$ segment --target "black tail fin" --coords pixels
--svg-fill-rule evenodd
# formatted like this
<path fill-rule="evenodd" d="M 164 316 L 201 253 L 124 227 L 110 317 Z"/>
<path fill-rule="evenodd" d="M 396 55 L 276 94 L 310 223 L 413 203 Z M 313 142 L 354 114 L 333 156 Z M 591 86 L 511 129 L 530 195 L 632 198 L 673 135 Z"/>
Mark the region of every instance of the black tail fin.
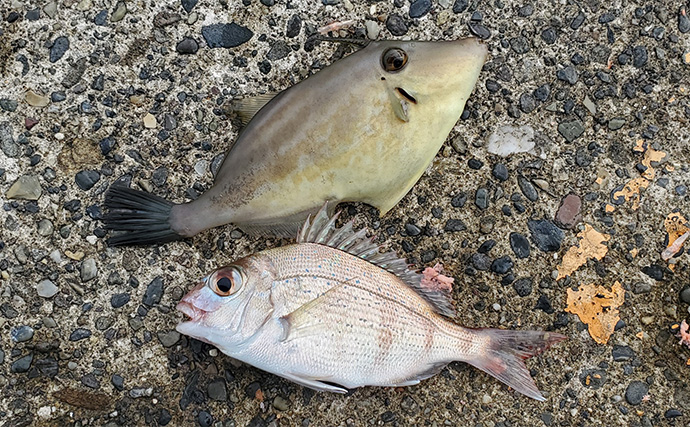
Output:
<path fill-rule="evenodd" d="M 112 246 L 137 245 L 146 245 L 162 243 L 183 239 L 185 237 L 172 230 L 169 221 L 171 210 L 175 204 L 155 195 L 145 192 L 128 188 L 123 186 L 112 186 L 106 194 L 104 204 L 108 211 L 103 220 L 107 229 L 114 231 L 120 231 L 124 233 L 110 237 L 107 242 Z"/>
<path fill-rule="evenodd" d="M 552 345 L 566 338 L 565 336 L 557 333 L 540 331 L 519 331 L 495 329 L 477 329 L 476 332 L 489 338 L 489 342 L 483 356 L 466 362 L 488 373 L 515 390 L 531 398 L 541 401 L 545 400 L 536 386 L 523 360 L 541 353 Z"/>

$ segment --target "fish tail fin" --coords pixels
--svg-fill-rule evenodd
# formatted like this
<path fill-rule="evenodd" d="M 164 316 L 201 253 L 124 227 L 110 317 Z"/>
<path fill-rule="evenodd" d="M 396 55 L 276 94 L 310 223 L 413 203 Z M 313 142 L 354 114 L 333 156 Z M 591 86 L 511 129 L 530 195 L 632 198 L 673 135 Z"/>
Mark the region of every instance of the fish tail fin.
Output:
<path fill-rule="evenodd" d="M 541 353 L 554 344 L 566 338 L 565 336 L 557 333 L 541 331 L 519 331 L 495 329 L 479 329 L 475 330 L 480 337 L 489 338 L 482 355 L 466 362 L 487 373 L 517 391 L 531 398 L 541 401 L 546 400 L 538 389 L 525 364 L 524 360 Z"/>
<path fill-rule="evenodd" d="M 106 194 L 104 204 L 108 211 L 103 220 L 107 229 L 123 233 L 110 237 L 107 241 L 110 246 L 145 245 L 165 243 L 185 238 L 171 228 L 170 219 L 171 211 L 175 204 L 161 197 L 142 191 L 132 189 L 122 186 L 112 186 Z"/>

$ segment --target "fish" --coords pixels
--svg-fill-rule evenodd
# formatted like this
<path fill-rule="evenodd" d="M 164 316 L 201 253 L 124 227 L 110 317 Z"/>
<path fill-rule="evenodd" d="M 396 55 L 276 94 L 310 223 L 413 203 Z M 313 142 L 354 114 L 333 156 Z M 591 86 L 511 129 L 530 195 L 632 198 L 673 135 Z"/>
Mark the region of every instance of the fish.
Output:
<path fill-rule="evenodd" d="M 382 216 L 400 201 L 422 175 L 459 119 L 487 56 L 487 46 L 475 37 L 452 41 L 374 41 L 278 94 L 246 99 L 237 103 L 240 115 L 248 122 L 228 152 L 215 177 L 213 186 L 194 201 L 177 204 L 157 195 L 115 184 L 106 192 L 104 224 L 111 233 L 108 243 L 113 246 L 164 243 L 191 237 L 205 230 L 231 223 L 251 236 L 293 237 L 308 216 L 315 214 L 327 200 L 334 209 L 339 202 L 361 202 L 376 207 Z"/>
<path fill-rule="evenodd" d="M 383 252 L 366 234 L 366 227 L 355 233 L 351 221 L 339 228 L 334 227 L 338 214 L 330 216 L 323 206 L 316 215 L 307 219 L 294 244 L 262 251 L 237 260 L 208 274 L 176 305 L 186 318 L 176 326 L 178 332 L 215 346 L 226 355 L 314 390 L 341 393 L 363 386 L 397 387 L 414 385 L 438 373 L 450 362 L 461 361 L 481 369 L 522 394 L 540 401 L 544 400 L 523 361 L 566 337 L 555 332 L 465 328 L 452 321 L 456 314 L 449 292 L 442 287 L 424 285 L 423 275 L 409 269 L 405 260 L 398 258 L 395 252 Z"/>

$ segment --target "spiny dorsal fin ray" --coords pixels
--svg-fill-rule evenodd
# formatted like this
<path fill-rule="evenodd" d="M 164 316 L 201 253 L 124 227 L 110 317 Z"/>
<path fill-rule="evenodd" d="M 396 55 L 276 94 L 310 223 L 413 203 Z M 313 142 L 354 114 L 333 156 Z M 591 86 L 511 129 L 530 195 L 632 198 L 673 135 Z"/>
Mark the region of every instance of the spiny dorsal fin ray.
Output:
<path fill-rule="evenodd" d="M 339 212 L 329 217 L 328 212 L 328 202 L 313 217 L 309 216 L 297 236 L 297 243 L 318 243 L 341 250 L 363 259 L 386 270 L 395 275 L 408 285 L 424 298 L 438 313 L 448 317 L 455 317 L 455 310 L 450 300 L 450 296 L 447 292 L 432 289 L 422 286 L 423 275 L 409 269 L 407 262 L 392 251 L 380 252 L 381 247 L 373 241 L 374 237 L 366 237 L 366 229 L 362 229 L 356 232 L 353 229 L 353 220 L 350 221 L 340 228 L 336 228 L 335 223 Z"/>

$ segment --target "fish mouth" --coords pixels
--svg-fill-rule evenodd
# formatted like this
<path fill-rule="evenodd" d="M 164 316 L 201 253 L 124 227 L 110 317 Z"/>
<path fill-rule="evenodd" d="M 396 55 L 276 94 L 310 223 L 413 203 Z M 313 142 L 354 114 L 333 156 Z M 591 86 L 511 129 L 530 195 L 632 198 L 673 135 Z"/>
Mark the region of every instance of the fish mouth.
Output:
<path fill-rule="evenodd" d="M 203 317 L 206 312 L 202 310 L 190 303 L 183 300 L 177 304 L 176 309 L 184 314 L 188 319 L 187 321 L 192 322 L 199 321 Z"/>

